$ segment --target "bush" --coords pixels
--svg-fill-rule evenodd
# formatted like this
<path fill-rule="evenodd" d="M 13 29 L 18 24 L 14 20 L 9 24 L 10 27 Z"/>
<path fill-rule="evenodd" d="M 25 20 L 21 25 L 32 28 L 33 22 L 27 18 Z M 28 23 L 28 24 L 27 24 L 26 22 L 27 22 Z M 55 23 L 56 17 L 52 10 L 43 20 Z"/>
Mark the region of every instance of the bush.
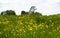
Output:
<path fill-rule="evenodd" d="M 1 15 L 17 15 L 14 13 L 16 12 L 12 10 L 6 10 L 8 11 L 3 11 L 2 10 Z"/>

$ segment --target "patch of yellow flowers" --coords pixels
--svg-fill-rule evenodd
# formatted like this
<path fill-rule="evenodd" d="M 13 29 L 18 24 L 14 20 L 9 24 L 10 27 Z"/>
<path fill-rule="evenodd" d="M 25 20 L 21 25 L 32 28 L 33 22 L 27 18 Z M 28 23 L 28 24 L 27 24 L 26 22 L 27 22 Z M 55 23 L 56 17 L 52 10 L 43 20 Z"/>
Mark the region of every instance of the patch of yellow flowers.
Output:
<path fill-rule="evenodd" d="M 35 34 L 37 30 L 39 31 L 42 30 L 42 32 L 44 32 L 45 33 L 46 32 L 46 27 L 48 29 L 48 32 L 49 34 L 52 34 L 52 32 L 57 32 L 58 29 L 58 32 L 60 32 L 59 28 L 60 29 L 60 26 L 59 27 L 56 27 L 56 29 L 55 30 L 53 26 L 55 25 L 51 25 L 53 28 L 51 29 L 51 31 L 49 31 L 50 30 L 49 28 L 49 25 L 46 25 L 44 23 L 41 23 L 39 25 L 36 23 L 36 21 L 34 21 L 34 19 L 31 19 L 31 17 L 28 16 L 28 17 L 22 16 L 22 17 L 19 17 L 19 19 L 24 18 L 24 20 L 18 20 L 16 21 L 17 24 L 14 23 L 14 21 L 12 21 L 12 23 L 10 24 L 10 21 L 8 21 L 8 19 L 6 19 L 6 21 L 2 21 L 2 22 L 0 21 L 0 24 L 5 24 L 3 25 L 4 28 L 2 29 L 2 32 L 0 32 L 0 34 L 3 34 L 3 32 L 5 32 L 6 31 L 6 34 L 10 28 L 11 29 L 10 31 L 11 31 L 11 33 L 15 36 L 20 34 L 21 35 L 22 33 L 28 32 L 26 30 L 31 31 L 31 32 L 34 31 L 33 33 Z M 2 25 L 0 25 L 0 26 L 2 26 Z M 59 38 L 58 36 L 57 38 Z M 26 18 L 28 18 L 26 19 Z M 28 19 L 30 19 L 28 20 Z M 29 20 L 31 20 L 29 21 Z M 16 33 L 18 33 L 16 34 Z M 16 19 L 17 19 L 17 18 Z M 22 22 L 23 21 L 23 22 Z M 25 24 L 24 23 L 25 23 Z M 1 27 L 2 28 L 2 27 Z M 12 29 L 11 28 L 12 28 Z M 39 33 L 38 34 L 39 34 Z"/>

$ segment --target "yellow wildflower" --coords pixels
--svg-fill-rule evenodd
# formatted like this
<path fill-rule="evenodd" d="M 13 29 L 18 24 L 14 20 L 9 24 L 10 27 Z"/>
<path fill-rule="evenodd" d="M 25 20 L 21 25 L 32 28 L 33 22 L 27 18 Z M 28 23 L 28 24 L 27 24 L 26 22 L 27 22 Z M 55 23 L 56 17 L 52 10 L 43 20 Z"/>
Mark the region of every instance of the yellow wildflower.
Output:
<path fill-rule="evenodd" d="M 24 32 L 26 32 L 25 29 Z"/>
<path fill-rule="evenodd" d="M 32 30 L 32 27 L 29 27 L 29 30 Z"/>
<path fill-rule="evenodd" d="M 21 21 L 20 24 L 23 24 Z"/>

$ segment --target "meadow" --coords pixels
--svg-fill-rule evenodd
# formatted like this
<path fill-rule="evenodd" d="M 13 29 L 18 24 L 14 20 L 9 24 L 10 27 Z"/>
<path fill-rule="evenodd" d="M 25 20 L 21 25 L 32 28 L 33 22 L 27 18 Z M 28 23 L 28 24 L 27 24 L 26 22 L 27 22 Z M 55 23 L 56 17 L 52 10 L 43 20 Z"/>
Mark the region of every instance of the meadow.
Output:
<path fill-rule="evenodd" d="M 33 15 L 25 15 L 19 16 L 12 15 L 8 16 L 10 15 L 3 16 L 5 15 L 0 15 L 0 38 L 60 38 L 60 15 L 47 16 Z"/>

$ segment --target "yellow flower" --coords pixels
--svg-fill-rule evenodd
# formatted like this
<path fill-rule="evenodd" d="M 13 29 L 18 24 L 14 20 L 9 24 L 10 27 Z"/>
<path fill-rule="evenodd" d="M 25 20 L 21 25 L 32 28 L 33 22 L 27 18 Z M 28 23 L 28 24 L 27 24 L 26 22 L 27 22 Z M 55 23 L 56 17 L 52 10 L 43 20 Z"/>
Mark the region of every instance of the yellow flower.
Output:
<path fill-rule="evenodd" d="M 20 24 L 23 24 L 21 21 Z"/>
<path fill-rule="evenodd" d="M 24 32 L 26 32 L 25 29 Z"/>
<path fill-rule="evenodd" d="M 32 27 L 29 27 L 29 30 L 32 30 Z"/>

